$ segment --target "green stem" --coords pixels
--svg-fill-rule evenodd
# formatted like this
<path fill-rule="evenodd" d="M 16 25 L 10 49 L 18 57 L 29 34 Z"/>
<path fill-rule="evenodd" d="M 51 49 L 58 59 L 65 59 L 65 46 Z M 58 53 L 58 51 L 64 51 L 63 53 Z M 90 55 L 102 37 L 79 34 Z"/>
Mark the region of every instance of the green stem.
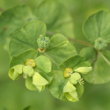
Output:
<path fill-rule="evenodd" d="M 93 47 L 93 45 L 87 42 L 73 38 L 70 38 L 69 40 L 74 42 L 77 43 L 78 43 L 85 46 Z"/>
<path fill-rule="evenodd" d="M 80 40 L 73 38 L 68 37 L 69 39 L 69 41 L 71 41 L 75 43 L 81 44 L 82 45 L 90 47 L 93 47 L 93 45 L 88 42 Z M 56 33 L 48 31 L 47 34 L 47 35 L 51 35 L 51 36 L 55 34 Z"/>
<path fill-rule="evenodd" d="M 100 52 L 99 52 L 102 57 L 108 65 L 110 65 L 110 61 L 105 57 L 107 56 L 105 56 Z"/>

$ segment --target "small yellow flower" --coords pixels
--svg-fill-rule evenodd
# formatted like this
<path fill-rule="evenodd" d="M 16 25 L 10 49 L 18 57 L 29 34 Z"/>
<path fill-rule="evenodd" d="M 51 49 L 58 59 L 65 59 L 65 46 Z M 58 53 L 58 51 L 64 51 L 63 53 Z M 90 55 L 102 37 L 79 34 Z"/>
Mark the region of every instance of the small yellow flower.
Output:
<path fill-rule="evenodd" d="M 23 66 L 23 72 L 24 78 L 27 78 L 27 76 L 32 77 L 34 74 L 34 69 L 30 66 Z"/>
<path fill-rule="evenodd" d="M 37 66 L 36 65 L 35 60 L 33 59 L 27 59 L 25 63 L 25 65 L 33 67 Z"/>
<path fill-rule="evenodd" d="M 73 69 L 71 68 L 66 68 L 64 71 L 64 77 L 66 78 L 70 77 L 73 71 Z"/>

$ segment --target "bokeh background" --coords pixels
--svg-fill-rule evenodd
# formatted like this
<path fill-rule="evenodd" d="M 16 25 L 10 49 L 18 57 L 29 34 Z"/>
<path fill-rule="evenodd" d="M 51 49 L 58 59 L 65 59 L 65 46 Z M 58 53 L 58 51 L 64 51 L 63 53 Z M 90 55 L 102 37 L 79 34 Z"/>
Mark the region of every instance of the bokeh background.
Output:
<path fill-rule="evenodd" d="M 94 85 L 86 83 L 85 84 L 85 92 L 79 102 L 73 103 L 69 102 L 65 102 L 55 99 L 48 91 L 40 92 L 42 93 L 28 91 L 25 87 L 23 82 L 22 79 L 16 80 L 18 81 L 13 81 L 9 79 L 8 74 L 9 61 L 10 59 L 6 44 L 8 44 L 8 37 L 4 37 L 6 38 L 0 36 L 0 110 L 110 110 L 110 83 L 105 84 L 101 85 Z M 69 38 L 74 37 L 75 37 L 80 40 L 85 40 L 82 31 L 82 25 L 83 23 L 90 14 L 98 10 L 105 9 L 109 9 L 110 11 L 110 0 L 54 0 L 52 1 L 57 1 L 61 3 L 64 7 L 63 8 L 70 16 L 71 17 L 71 21 L 66 23 L 68 24 L 71 23 L 69 24 L 75 27 L 73 28 L 68 26 L 67 28 L 63 28 L 63 31 L 65 31 L 69 33 L 65 33 Z M 26 4 L 27 5 L 36 13 L 36 8 L 39 3 L 44 0 L 42 0 L 0 0 L 0 14 L 1 14 L 5 11 L 18 5 Z M 79 48 L 83 47 L 82 46 L 82 45 L 75 43 L 74 45 Z M 70 30 L 72 30 L 71 34 L 70 35 Z M 49 1 L 47 0 L 45 0 L 45 1 Z M 58 11 L 58 9 L 55 10 Z"/>

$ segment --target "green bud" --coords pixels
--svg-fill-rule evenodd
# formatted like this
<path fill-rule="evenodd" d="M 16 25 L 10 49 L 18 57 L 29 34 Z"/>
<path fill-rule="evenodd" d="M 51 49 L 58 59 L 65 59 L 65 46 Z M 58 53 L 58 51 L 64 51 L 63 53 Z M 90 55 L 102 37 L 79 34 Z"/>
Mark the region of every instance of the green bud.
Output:
<path fill-rule="evenodd" d="M 80 67 L 76 69 L 75 68 L 75 72 L 82 73 L 82 74 L 86 74 L 91 71 L 92 71 L 92 67 Z"/>
<path fill-rule="evenodd" d="M 23 69 L 24 77 L 28 77 L 26 76 L 32 77 L 34 73 L 34 69 L 30 66 L 23 66 Z"/>
<path fill-rule="evenodd" d="M 33 77 L 33 83 L 39 91 L 43 91 L 41 90 L 45 89 L 45 87 L 48 83 L 48 81 L 37 72 L 36 72 Z"/>
<path fill-rule="evenodd" d="M 45 37 L 41 35 L 37 40 L 38 48 L 43 49 L 47 48 L 49 45 L 50 41 L 49 37 Z"/>
<path fill-rule="evenodd" d="M 106 48 L 107 46 L 107 41 L 101 38 L 97 38 L 99 39 L 96 39 L 94 46 L 96 49 L 101 50 Z"/>
<path fill-rule="evenodd" d="M 64 87 L 63 91 L 64 95 L 68 101 L 70 101 L 75 102 L 79 100 L 78 95 L 76 89 L 76 88 L 73 84 L 68 81 L 66 85 Z"/>
<path fill-rule="evenodd" d="M 23 65 L 17 65 L 13 67 L 9 70 L 9 77 L 13 80 L 17 79 L 18 76 L 23 73 Z"/>
<path fill-rule="evenodd" d="M 73 73 L 69 79 L 69 80 L 72 84 L 76 84 L 80 81 L 81 77 L 82 76 L 78 73 Z"/>

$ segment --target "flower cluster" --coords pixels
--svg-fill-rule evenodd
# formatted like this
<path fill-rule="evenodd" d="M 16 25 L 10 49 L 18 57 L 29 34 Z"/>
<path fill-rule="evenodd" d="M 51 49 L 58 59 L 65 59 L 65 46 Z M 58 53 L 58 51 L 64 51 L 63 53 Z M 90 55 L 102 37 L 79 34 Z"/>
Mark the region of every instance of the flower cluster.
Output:
<path fill-rule="evenodd" d="M 88 65 L 86 66 L 83 64 L 83 66 L 78 65 L 76 66 L 74 65 L 76 61 L 79 64 L 83 63 L 83 61 L 84 60 L 79 60 L 80 58 L 77 59 L 77 52 L 75 48 L 68 40 L 64 35 L 60 34 L 59 33 L 52 36 L 47 36 L 46 31 L 46 25 L 40 21 L 36 20 L 35 21 L 31 21 L 28 23 L 23 27 L 17 31 L 13 33 L 13 37 L 10 42 L 10 47 L 11 61 L 10 66 L 9 75 L 12 80 L 14 80 L 21 76 L 24 78 L 26 87 L 30 90 L 36 90 L 41 91 L 45 89 L 46 88 L 57 98 L 62 100 L 66 100 L 74 102 L 79 100 L 80 94 L 79 96 L 80 92 L 78 89 L 79 87 L 83 86 L 83 82 L 82 75 L 80 74 L 85 74 L 89 72 L 92 68 Z M 62 67 L 63 64 L 67 64 L 67 66 L 66 67 Z M 72 58 L 74 58 L 72 60 L 68 61 L 68 60 Z M 69 66 L 70 63 L 71 66 Z"/>
<path fill-rule="evenodd" d="M 80 68 L 76 68 L 74 71 L 72 68 L 66 68 L 64 72 L 64 77 L 69 79 L 67 81 L 67 82 L 63 89 L 64 96 L 68 99 L 67 100 L 74 102 L 79 100 L 79 98 L 76 86 L 78 83 L 81 85 L 85 84 L 84 83 L 83 79 L 80 74 L 86 74 L 92 70 L 92 67 L 78 67 Z"/>
<path fill-rule="evenodd" d="M 37 89 L 39 91 L 45 90 L 44 89 L 49 83 L 48 79 L 47 79 L 41 75 L 42 70 L 41 72 L 40 69 L 36 70 L 37 68 L 37 64 L 35 60 L 33 59 L 27 59 L 25 63 L 26 64 L 21 64 L 14 66 L 10 69 L 9 74 L 10 78 L 13 80 L 17 79 L 18 77 L 22 75 L 25 80 L 25 84 L 28 89 L 31 90 L 35 90 Z"/>

